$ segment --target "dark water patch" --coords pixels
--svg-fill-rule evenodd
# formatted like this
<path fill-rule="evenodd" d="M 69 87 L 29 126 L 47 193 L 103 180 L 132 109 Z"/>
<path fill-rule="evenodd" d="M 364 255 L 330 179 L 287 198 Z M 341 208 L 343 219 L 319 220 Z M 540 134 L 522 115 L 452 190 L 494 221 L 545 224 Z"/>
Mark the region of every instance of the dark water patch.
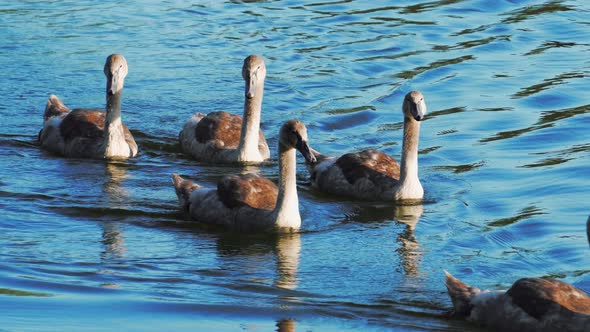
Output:
<path fill-rule="evenodd" d="M 503 218 L 487 223 L 488 226 L 497 227 L 501 227 L 508 226 L 529 218 L 536 216 L 547 214 L 543 209 L 533 205 L 531 205 L 522 209 L 516 216 L 511 217 Z"/>
<path fill-rule="evenodd" d="M 493 25 L 482 25 L 475 28 L 464 29 L 456 33 L 451 34 L 451 36 L 459 36 L 471 34 L 475 33 L 482 32 L 489 29 Z"/>
<path fill-rule="evenodd" d="M 81 206 L 49 206 L 45 208 L 56 211 L 66 216 L 88 218 L 98 220 L 122 220 L 134 217 L 141 217 L 156 220 L 169 220 L 174 218 L 176 209 L 172 208 L 172 202 L 169 211 L 164 212 L 148 211 L 141 209 L 110 208 Z M 154 207 L 160 210 L 163 206 L 159 205 Z"/>
<path fill-rule="evenodd" d="M 528 56 L 540 54 L 548 50 L 555 48 L 568 48 L 578 46 L 582 46 L 574 42 L 547 41 L 540 46 L 524 54 L 524 56 Z M 587 44 L 582 44 L 582 45 L 587 46 L 589 45 Z"/>
<path fill-rule="evenodd" d="M 429 25 L 436 25 L 436 22 L 432 21 L 421 21 L 409 20 L 400 18 L 388 17 L 373 17 L 374 20 L 386 22 L 391 23 L 391 22 L 395 22 L 396 23 L 392 25 L 394 26 L 405 26 L 416 25 L 420 26 Z"/>
<path fill-rule="evenodd" d="M 557 165 L 562 164 L 569 161 L 573 159 L 574 158 L 564 158 L 555 157 L 551 158 L 547 158 L 531 164 L 526 164 L 518 167 L 526 168 L 530 168 L 543 167 Z"/>
<path fill-rule="evenodd" d="M 488 112 L 499 112 L 510 111 L 514 111 L 514 108 L 512 107 L 494 107 L 490 108 L 484 108 L 474 109 L 475 111 Z"/>
<path fill-rule="evenodd" d="M 527 133 L 534 132 L 532 131 L 548 128 L 550 128 L 554 125 L 550 124 L 545 124 L 543 125 L 539 125 L 531 126 L 526 128 L 507 131 L 500 132 L 490 137 L 481 139 L 480 138 L 479 142 L 486 143 L 499 140 L 503 140 L 517 137 Z"/>
<path fill-rule="evenodd" d="M 510 35 L 501 35 L 499 36 L 494 36 L 486 38 L 460 42 L 455 45 L 436 45 L 432 47 L 432 51 L 438 51 L 445 52 L 453 50 L 467 49 L 475 47 L 492 43 L 498 40 L 503 41 L 510 42 Z"/>
<path fill-rule="evenodd" d="M 375 107 L 370 105 L 365 105 L 367 106 L 359 106 L 350 108 L 336 109 L 327 111 L 326 113 L 331 115 L 352 113 L 364 111 L 375 111 L 376 109 Z"/>
<path fill-rule="evenodd" d="M 396 6 L 384 6 L 386 7 L 371 8 L 367 9 L 353 10 L 348 12 L 349 15 L 360 15 L 369 14 L 377 12 L 394 11 L 395 11 L 402 7 Z"/>
<path fill-rule="evenodd" d="M 431 146 L 433 147 L 424 148 L 419 150 L 419 154 L 422 155 L 424 155 L 438 150 L 442 148 L 442 146 Z"/>
<path fill-rule="evenodd" d="M 576 9 L 574 7 L 563 4 L 563 1 L 550 1 L 543 4 L 538 5 L 528 6 L 518 9 L 509 13 L 501 14 L 508 17 L 501 21 L 507 24 L 519 23 L 530 19 L 534 19 L 541 15 L 563 12 L 571 11 Z"/>
<path fill-rule="evenodd" d="M 467 111 L 466 107 L 460 106 L 462 107 L 454 107 L 452 108 L 439 110 L 427 113 L 425 120 L 428 120 L 433 119 L 437 117 L 442 116 L 453 114 L 466 112 Z"/>
<path fill-rule="evenodd" d="M 543 125 L 552 123 L 566 119 L 576 116 L 582 115 L 590 112 L 590 104 L 569 108 L 557 110 L 549 111 L 545 111 L 541 112 L 541 116 L 537 123 L 539 125 Z"/>
<path fill-rule="evenodd" d="M 442 136 L 450 134 L 456 133 L 459 131 L 455 129 L 448 129 L 437 133 L 436 135 L 438 136 Z"/>
<path fill-rule="evenodd" d="M 460 3 L 466 0 L 438 0 L 440 1 L 435 1 L 423 2 L 418 4 L 406 6 L 400 12 L 400 14 L 415 14 L 436 9 L 440 9 L 442 7 Z"/>
<path fill-rule="evenodd" d="M 464 173 L 465 172 L 469 172 L 482 167 L 485 166 L 486 162 L 482 160 L 482 161 L 477 162 L 469 164 L 455 165 L 446 165 L 434 166 L 433 169 L 436 170 L 450 171 L 456 174 Z"/>
<path fill-rule="evenodd" d="M 533 153 L 533 155 L 545 155 L 549 154 L 555 156 L 551 157 L 545 158 L 537 162 L 523 165 L 517 167 L 527 168 L 531 168 L 547 166 L 562 164 L 571 160 L 575 160 L 577 154 L 590 151 L 590 144 L 580 144 L 569 148 L 561 150 L 556 151 L 542 152 Z"/>
<path fill-rule="evenodd" d="M 400 73 L 395 75 L 397 77 L 408 80 L 427 71 L 439 68 L 446 66 L 459 64 L 463 62 L 468 61 L 475 60 L 475 56 L 471 55 L 467 55 L 459 57 L 450 59 L 438 60 L 433 62 L 426 66 L 417 67 L 412 70 L 408 71 L 404 71 Z"/>
<path fill-rule="evenodd" d="M 4 288 L 0 288 L 0 296 L 4 295 L 13 296 L 22 296 L 43 297 L 47 297 L 54 296 L 48 293 L 36 292 L 27 291 L 12 289 Z"/>
<path fill-rule="evenodd" d="M 567 73 L 563 73 L 554 77 L 544 80 L 543 83 L 536 84 L 528 87 L 523 88 L 515 94 L 510 97 L 514 99 L 518 99 L 536 94 L 553 86 L 563 84 L 568 82 L 568 80 L 585 78 L 587 76 L 585 72 L 569 72 Z"/>

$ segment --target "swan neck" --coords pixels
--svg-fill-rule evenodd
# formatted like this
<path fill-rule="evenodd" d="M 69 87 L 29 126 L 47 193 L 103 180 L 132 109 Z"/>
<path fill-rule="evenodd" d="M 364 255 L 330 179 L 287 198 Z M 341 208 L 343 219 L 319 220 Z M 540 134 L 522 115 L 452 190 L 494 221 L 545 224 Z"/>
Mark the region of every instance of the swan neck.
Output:
<path fill-rule="evenodd" d="M 245 98 L 243 118 L 240 137 L 240 142 L 238 148 L 238 153 L 240 160 L 247 161 L 255 159 L 249 156 L 255 156 L 259 154 L 259 138 L 262 102 L 263 96 L 263 83 L 259 86 L 257 86 L 254 97 L 250 98 Z"/>
<path fill-rule="evenodd" d="M 110 96 L 107 96 L 107 102 L 104 129 L 105 133 L 104 138 L 104 157 L 115 157 L 120 156 L 125 157 L 129 156 L 129 149 L 126 143 L 122 120 L 121 117 L 121 103 L 122 91 L 119 91 Z"/>
<path fill-rule="evenodd" d="M 400 177 L 400 182 L 402 183 L 409 181 L 418 181 L 418 146 L 419 140 L 420 122 L 408 118 L 404 118 L 403 144 L 402 149 Z"/>
<path fill-rule="evenodd" d="M 296 181 L 296 150 L 291 147 L 286 147 L 279 141 L 279 189 L 276 206 L 274 212 L 276 219 L 276 226 L 280 229 L 299 229 L 301 222 L 299 211 L 299 206 Z"/>

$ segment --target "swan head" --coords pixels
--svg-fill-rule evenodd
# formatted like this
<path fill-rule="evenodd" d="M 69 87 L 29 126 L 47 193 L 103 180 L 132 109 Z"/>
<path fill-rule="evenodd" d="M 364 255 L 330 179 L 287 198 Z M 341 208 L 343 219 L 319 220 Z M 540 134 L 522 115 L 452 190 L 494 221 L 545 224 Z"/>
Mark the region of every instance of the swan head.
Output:
<path fill-rule="evenodd" d="M 118 92 L 122 91 L 125 78 L 128 72 L 128 68 L 126 60 L 123 55 L 117 54 L 113 54 L 106 58 L 104 69 L 104 73 L 107 78 L 107 96 L 112 96 Z"/>
<path fill-rule="evenodd" d="M 405 96 L 403 104 L 403 112 L 406 117 L 413 120 L 418 121 L 422 121 L 426 115 L 427 109 L 425 101 L 423 96 L 421 92 L 417 91 L 411 91 Z"/>
<path fill-rule="evenodd" d="M 305 125 L 301 122 L 297 120 L 287 120 L 281 128 L 279 136 L 279 141 L 281 145 L 288 149 L 294 148 L 298 150 L 304 157 L 307 162 L 312 163 L 316 163 L 316 158 L 311 151 L 308 141 L 307 131 Z"/>
<path fill-rule="evenodd" d="M 255 55 L 249 55 L 244 61 L 242 72 L 243 79 L 245 80 L 245 97 L 249 99 L 254 98 L 258 92 L 257 91 L 263 86 L 266 73 L 266 69 L 264 60 L 262 57 Z"/>

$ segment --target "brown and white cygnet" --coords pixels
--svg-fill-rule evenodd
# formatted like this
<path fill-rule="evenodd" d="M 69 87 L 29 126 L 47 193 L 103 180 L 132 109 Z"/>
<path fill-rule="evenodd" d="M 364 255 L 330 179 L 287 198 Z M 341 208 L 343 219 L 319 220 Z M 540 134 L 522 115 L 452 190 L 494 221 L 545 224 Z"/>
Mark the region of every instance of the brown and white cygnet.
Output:
<path fill-rule="evenodd" d="M 193 220 L 204 223 L 215 224 L 239 230 L 250 231 L 267 231 L 290 232 L 299 229 L 301 225 L 296 180 L 296 150 L 300 151 L 308 162 L 314 162 L 315 158 L 311 153 L 309 148 L 306 129 L 303 123 L 296 120 L 289 120 L 280 128 L 278 148 L 279 166 L 279 184 L 278 188 L 274 183 L 263 177 L 253 174 L 225 176 L 218 183 L 216 189 L 206 189 L 175 174 L 172 177 L 181 209 L 189 215 Z"/>
<path fill-rule="evenodd" d="M 590 297 L 579 289 L 562 281 L 537 278 L 524 278 L 515 282 L 508 291 L 488 291 L 469 286 L 460 281 L 445 271 L 446 277 L 445 283 L 454 307 L 454 314 L 464 316 L 467 320 L 497 331 L 541 332 L 558 331 L 590 331 Z"/>
<path fill-rule="evenodd" d="M 349 153 L 337 158 L 324 155 L 316 151 L 312 150 L 317 159 L 317 163 L 307 163 L 313 185 L 322 191 L 332 194 L 366 200 L 421 200 L 424 192 L 418 176 L 418 146 L 420 125 L 427 111 L 423 95 L 417 91 L 412 91 L 405 95 L 402 107 L 404 118 L 403 140 L 401 161 L 401 165 L 397 163 L 395 159 L 384 153 L 371 149 L 355 153 Z"/>
<path fill-rule="evenodd" d="M 42 147 L 48 150 L 66 157 L 88 158 L 125 159 L 136 156 L 138 152 L 138 147 L 130 131 L 123 123 L 121 117 L 121 99 L 123 90 L 124 80 L 128 72 L 127 63 L 123 55 L 113 54 L 106 58 L 104 73 L 107 77 L 106 92 L 106 111 L 80 108 L 71 111 L 54 95 L 50 96 L 45 109 L 43 128 L 39 134 L 39 140 Z"/>
<path fill-rule="evenodd" d="M 264 136 L 260 128 L 261 110 L 266 72 L 265 62 L 261 56 L 251 55 L 244 60 L 242 71 L 242 75 L 245 82 L 245 97 L 243 118 L 237 115 L 232 115 L 223 111 L 212 112 L 207 115 L 200 113 L 193 115 L 185 124 L 179 135 L 179 140 L 183 151 L 197 160 L 204 161 L 227 163 L 257 163 L 269 159 L 270 151 Z"/>

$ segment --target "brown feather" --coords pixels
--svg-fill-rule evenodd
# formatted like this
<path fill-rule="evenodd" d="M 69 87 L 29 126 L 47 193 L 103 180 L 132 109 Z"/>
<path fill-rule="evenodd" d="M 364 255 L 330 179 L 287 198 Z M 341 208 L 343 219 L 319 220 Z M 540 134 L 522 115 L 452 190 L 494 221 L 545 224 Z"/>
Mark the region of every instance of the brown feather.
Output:
<path fill-rule="evenodd" d="M 78 137 L 89 138 L 104 139 L 104 125 L 106 113 L 101 110 L 79 109 L 73 109 L 62 121 L 60 125 L 60 133 L 66 143 Z M 136 145 L 132 135 L 127 126 L 123 124 L 123 128 L 126 141 L 130 145 Z"/>
<path fill-rule="evenodd" d="M 349 153 L 342 156 L 335 163 L 340 167 L 345 177 L 349 183 L 353 184 L 358 180 L 364 178 L 368 178 L 373 182 L 377 181 L 383 176 L 395 179 L 399 179 L 400 173 L 400 167 L 396 160 L 388 155 L 376 150 L 371 149 L 356 153 Z"/>
<path fill-rule="evenodd" d="M 220 199 L 228 208 L 232 208 L 247 205 L 253 208 L 271 210 L 275 208 L 278 194 L 278 187 L 271 181 L 255 174 L 246 174 L 244 175 L 229 175 L 222 178 L 218 183 L 217 188 L 217 192 Z"/>
<path fill-rule="evenodd" d="M 227 149 L 235 149 L 238 147 L 241 133 L 242 121 L 242 117 L 237 115 L 232 115 L 223 111 L 218 111 L 210 113 L 199 121 L 195 129 L 195 134 L 196 140 L 200 143 L 206 143 L 210 141 L 213 141 L 217 147 Z M 266 140 L 261 130 L 259 133 L 259 146 L 262 146 L 266 145 Z"/>
<path fill-rule="evenodd" d="M 512 301 L 530 315 L 539 319 L 549 312 L 566 310 L 572 312 L 588 315 L 590 315 L 590 297 L 582 291 L 575 287 L 558 280 L 549 280 L 537 278 L 523 278 L 514 283 L 507 293 L 512 299 Z"/>

